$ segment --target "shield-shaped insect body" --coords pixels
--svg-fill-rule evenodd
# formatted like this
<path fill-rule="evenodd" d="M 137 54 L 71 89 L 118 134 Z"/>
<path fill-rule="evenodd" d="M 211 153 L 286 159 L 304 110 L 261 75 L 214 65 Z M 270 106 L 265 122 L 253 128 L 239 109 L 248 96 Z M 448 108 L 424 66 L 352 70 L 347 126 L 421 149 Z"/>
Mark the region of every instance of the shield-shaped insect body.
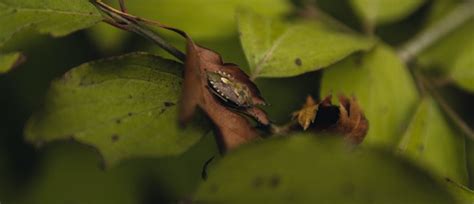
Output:
<path fill-rule="evenodd" d="M 225 102 L 235 106 L 245 108 L 253 106 L 250 89 L 244 84 L 237 81 L 229 74 L 225 72 L 221 71 L 215 72 L 207 72 L 207 76 L 210 89 L 211 92 Z"/>

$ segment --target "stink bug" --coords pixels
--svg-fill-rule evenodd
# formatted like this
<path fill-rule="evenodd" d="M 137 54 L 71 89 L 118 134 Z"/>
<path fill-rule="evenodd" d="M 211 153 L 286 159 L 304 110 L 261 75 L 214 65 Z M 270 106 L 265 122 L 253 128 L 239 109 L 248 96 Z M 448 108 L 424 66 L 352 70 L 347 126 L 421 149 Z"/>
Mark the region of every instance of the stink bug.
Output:
<path fill-rule="evenodd" d="M 248 87 L 244 84 L 237 81 L 229 74 L 225 72 L 221 71 L 215 72 L 207 72 L 207 76 L 210 89 L 211 92 L 225 102 L 230 103 L 236 106 L 245 108 L 253 106 L 252 100 L 251 93 Z"/>

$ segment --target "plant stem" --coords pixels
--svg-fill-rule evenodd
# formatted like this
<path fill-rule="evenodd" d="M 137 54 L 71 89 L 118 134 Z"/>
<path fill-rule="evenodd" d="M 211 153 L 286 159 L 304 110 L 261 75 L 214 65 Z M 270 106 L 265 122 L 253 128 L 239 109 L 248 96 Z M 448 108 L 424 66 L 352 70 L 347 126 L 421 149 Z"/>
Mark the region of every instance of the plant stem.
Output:
<path fill-rule="evenodd" d="M 110 19 L 103 20 L 106 22 L 119 28 L 136 33 L 154 42 L 166 51 L 181 61 L 184 62 L 186 58 L 185 54 L 163 39 L 162 37 L 158 35 L 153 31 L 140 24 L 139 25 L 140 18 L 132 16 L 128 14 L 123 13 L 103 3 L 99 0 L 95 1 L 90 2 L 95 5 L 98 9 L 107 15 Z M 150 21 L 143 20 L 143 22 L 148 22 L 153 23 Z"/>
<path fill-rule="evenodd" d="M 474 15 L 474 0 L 469 0 L 463 3 L 462 3 L 452 10 L 447 16 L 424 31 L 401 47 L 398 52 L 399 57 L 406 63 L 410 62 L 414 57 L 438 40 L 451 32 L 471 19 Z"/>

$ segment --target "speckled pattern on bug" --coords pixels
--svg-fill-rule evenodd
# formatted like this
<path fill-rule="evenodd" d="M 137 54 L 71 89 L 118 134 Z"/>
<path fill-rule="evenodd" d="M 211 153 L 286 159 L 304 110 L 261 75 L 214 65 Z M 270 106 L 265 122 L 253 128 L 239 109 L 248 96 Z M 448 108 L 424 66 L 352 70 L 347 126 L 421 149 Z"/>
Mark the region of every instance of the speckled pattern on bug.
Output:
<path fill-rule="evenodd" d="M 225 102 L 229 102 L 238 107 L 244 107 L 244 108 L 253 106 L 252 100 L 251 93 L 249 89 L 246 85 L 235 80 L 230 74 L 223 71 L 219 71 L 215 72 L 207 72 L 207 76 L 210 87 L 211 92 Z"/>

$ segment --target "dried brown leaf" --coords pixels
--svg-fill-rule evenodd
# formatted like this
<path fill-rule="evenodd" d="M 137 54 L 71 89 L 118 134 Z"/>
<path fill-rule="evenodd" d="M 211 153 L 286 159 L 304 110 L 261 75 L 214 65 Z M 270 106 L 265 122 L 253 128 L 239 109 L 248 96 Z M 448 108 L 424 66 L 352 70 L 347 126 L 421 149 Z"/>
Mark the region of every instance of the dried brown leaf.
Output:
<path fill-rule="evenodd" d="M 234 148 L 251 140 L 258 138 L 258 134 L 256 130 L 241 113 L 251 116 L 263 125 L 269 125 L 269 120 L 266 113 L 253 105 L 265 103 L 256 86 L 248 78 L 248 77 L 237 65 L 223 62 L 220 55 L 213 51 L 202 47 L 194 43 L 188 37 L 187 54 L 184 76 L 183 93 L 181 106 L 180 121 L 183 124 L 189 121 L 195 111 L 196 107 L 200 107 L 209 117 L 215 125 L 221 149 L 223 151 Z M 252 106 L 248 107 L 233 107 L 227 104 L 214 94 L 209 86 L 207 72 L 216 73 L 220 71 L 229 74 L 235 81 L 244 85 L 250 90 Z"/>
<path fill-rule="evenodd" d="M 367 133 L 369 125 L 367 120 L 355 98 L 353 97 L 349 98 L 342 95 L 339 98 L 340 105 L 339 106 L 340 113 L 336 128 L 337 131 L 345 135 L 346 139 L 353 143 L 358 144 L 362 142 L 364 138 Z"/>
<path fill-rule="evenodd" d="M 360 107 L 354 97 L 348 98 L 342 95 L 339 97 L 340 105 L 338 106 L 333 105 L 331 101 L 332 96 L 330 94 L 317 104 L 312 97 L 308 96 L 305 103 L 301 109 L 293 113 L 293 118 L 296 119 L 300 126 L 305 130 L 309 128 L 313 131 L 327 131 L 336 133 L 346 136 L 344 137 L 352 143 L 358 144 L 362 142 L 368 130 L 368 121 L 365 117 Z"/>
<path fill-rule="evenodd" d="M 308 95 L 306 99 L 306 102 L 301 109 L 293 113 L 293 119 L 296 119 L 297 121 L 300 125 L 305 131 L 310 125 L 310 124 L 314 123 L 318 109 L 318 105 L 313 98 L 309 95 Z"/>

